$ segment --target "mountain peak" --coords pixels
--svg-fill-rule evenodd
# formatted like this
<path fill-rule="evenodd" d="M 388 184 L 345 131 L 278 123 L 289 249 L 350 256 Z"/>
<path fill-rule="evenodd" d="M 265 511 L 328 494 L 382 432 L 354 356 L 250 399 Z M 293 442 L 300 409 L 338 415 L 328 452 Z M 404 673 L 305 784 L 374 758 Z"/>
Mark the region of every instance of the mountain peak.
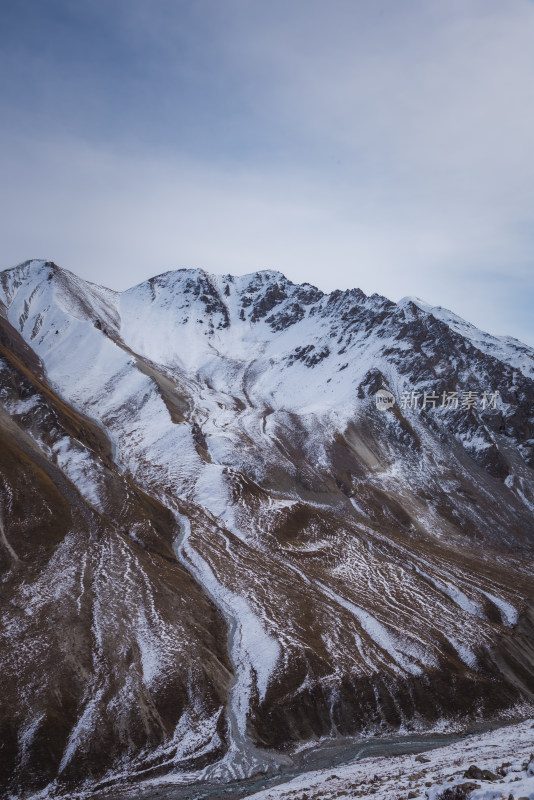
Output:
<path fill-rule="evenodd" d="M 442 321 L 356 289 L 325 294 L 309 284 L 293 284 L 277 271 L 263 270 L 243 276 L 216 276 L 199 269 L 167 272 L 119 294 L 88 283 L 46 261 L 32 261 L 0 274 L 0 644 L 2 779 L 25 796 L 52 785 L 69 797 L 118 775 L 216 783 L 276 768 L 292 749 L 323 737 L 384 735 L 416 725 L 421 731 L 442 727 L 445 720 L 511 713 L 533 690 L 532 640 L 534 469 L 534 382 L 528 370 L 528 354 L 449 315 Z"/>

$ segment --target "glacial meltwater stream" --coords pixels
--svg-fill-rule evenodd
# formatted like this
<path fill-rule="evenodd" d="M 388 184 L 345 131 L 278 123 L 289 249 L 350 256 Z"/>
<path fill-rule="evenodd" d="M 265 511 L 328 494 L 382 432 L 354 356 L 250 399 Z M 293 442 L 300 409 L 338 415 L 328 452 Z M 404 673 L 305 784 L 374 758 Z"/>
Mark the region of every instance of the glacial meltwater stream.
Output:
<path fill-rule="evenodd" d="M 470 734 L 424 734 L 383 738 L 356 739 L 352 738 L 337 739 L 310 747 L 291 756 L 292 764 L 281 764 L 276 772 L 260 774 L 241 780 L 225 781 L 210 781 L 178 786 L 163 782 L 157 785 L 132 787 L 122 793 L 118 790 L 95 796 L 94 800 L 224 800 L 237 800 L 270 787 L 283 784 L 300 775 L 315 770 L 332 769 L 353 763 L 362 759 L 379 756 L 388 757 L 420 753 L 455 743 L 467 738 Z M 494 727 L 489 725 L 476 727 L 479 734 L 484 727 Z"/>

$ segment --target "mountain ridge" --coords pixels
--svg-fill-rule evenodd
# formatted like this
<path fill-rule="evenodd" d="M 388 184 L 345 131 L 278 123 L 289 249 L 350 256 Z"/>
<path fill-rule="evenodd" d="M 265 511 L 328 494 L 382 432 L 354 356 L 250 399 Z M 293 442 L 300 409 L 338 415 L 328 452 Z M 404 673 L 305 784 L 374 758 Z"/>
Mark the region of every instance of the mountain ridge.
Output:
<path fill-rule="evenodd" d="M 0 274 L 0 391 L 4 453 L 0 489 L 3 512 L 2 597 L 7 624 L 0 649 L 8 707 L 2 711 L 6 787 L 23 792 L 50 785 L 61 788 L 161 775 L 175 781 L 224 780 L 274 768 L 296 745 L 319 737 L 436 726 L 459 717 L 493 716 L 534 700 L 532 625 L 534 526 L 534 383 L 529 362 L 534 352 L 503 343 L 491 353 L 492 339 L 465 338 L 452 317 L 447 322 L 409 302 L 399 304 L 355 289 L 326 295 L 308 284 L 296 285 L 272 270 L 234 278 L 187 270 L 164 273 L 119 294 L 91 284 L 49 262 L 27 262 Z M 381 412 L 373 399 L 379 388 L 391 391 L 397 402 Z M 36 685 L 31 665 L 39 665 L 46 681 Z M 498 404 L 481 406 L 483 396 L 497 392 Z M 476 405 L 463 407 L 464 393 L 475 394 Z M 439 402 L 456 391 L 457 407 Z M 15 671 L 8 654 L 20 651 Z M 59 679 L 65 691 L 53 693 Z"/>
<path fill-rule="evenodd" d="M 138 290 L 146 285 L 153 285 L 175 276 L 200 276 L 221 288 L 226 285 L 224 281 L 238 282 L 252 284 L 257 277 L 272 279 L 276 284 L 279 280 L 291 287 L 305 287 L 313 292 L 317 298 L 336 298 L 340 296 L 370 299 L 375 298 L 379 301 L 393 304 L 401 308 L 411 305 L 445 323 L 456 332 L 463 332 L 464 337 L 469 331 L 474 333 L 476 343 L 480 346 L 480 339 L 489 339 L 487 346 L 494 346 L 498 343 L 502 347 L 507 344 L 514 348 L 520 345 L 521 349 L 528 359 L 525 363 L 533 369 L 528 369 L 528 374 L 531 378 L 534 368 L 530 362 L 534 360 L 534 349 L 515 337 L 507 335 L 495 336 L 478 328 L 448 309 L 430 304 L 420 298 L 413 296 L 405 296 L 395 303 L 387 298 L 377 293 L 366 295 L 358 287 L 326 293 L 309 283 L 295 284 L 280 271 L 271 269 L 263 269 L 237 276 L 210 273 L 202 268 L 180 268 L 165 271 L 124 290 L 120 291 L 107 288 L 77 276 L 68 270 L 58 267 L 53 262 L 40 259 L 30 259 L 3 271 L 3 273 L 14 273 L 29 267 L 40 269 L 48 267 L 56 268 L 77 282 L 106 293 L 109 297 L 114 296 L 117 300 L 121 295 Z M 514 364 L 521 369 L 522 365 Z"/>

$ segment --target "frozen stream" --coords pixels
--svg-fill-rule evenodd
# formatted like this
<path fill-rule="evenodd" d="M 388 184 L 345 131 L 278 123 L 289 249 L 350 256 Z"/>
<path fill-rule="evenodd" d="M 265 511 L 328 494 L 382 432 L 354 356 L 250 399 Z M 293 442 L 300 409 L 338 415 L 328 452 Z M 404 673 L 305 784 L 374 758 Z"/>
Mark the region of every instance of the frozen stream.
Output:
<path fill-rule="evenodd" d="M 455 743 L 467 738 L 470 734 L 418 734 L 359 740 L 353 738 L 339 739 L 316 745 L 293 755 L 290 763 L 281 764 L 278 773 L 256 775 L 242 780 L 231 780 L 227 782 L 209 777 L 204 781 L 188 785 L 173 786 L 171 782 L 158 781 L 158 785 L 139 785 L 135 788 L 94 795 L 94 800 L 165 800 L 237 800 L 264 789 L 283 784 L 300 775 L 315 770 L 341 767 L 370 757 L 383 756 L 387 757 L 421 753 Z M 482 725 L 477 730 L 483 730 Z M 493 727 L 488 723 L 487 728 Z"/>
<path fill-rule="evenodd" d="M 175 554 L 184 567 L 192 574 L 223 615 L 228 625 L 228 649 L 234 672 L 234 677 L 229 696 L 226 712 L 229 737 L 229 749 L 222 760 L 206 768 L 204 775 L 207 781 L 226 781 L 246 778 L 258 773 L 277 770 L 286 759 L 259 749 L 251 740 L 247 733 L 247 716 L 253 691 L 257 689 L 261 699 L 265 694 L 269 677 L 277 662 L 279 653 L 279 645 L 265 630 L 245 599 L 229 590 L 218 581 L 212 569 L 191 544 L 189 540 L 191 530 L 189 518 L 176 514 L 180 532 L 174 543 Z"/>

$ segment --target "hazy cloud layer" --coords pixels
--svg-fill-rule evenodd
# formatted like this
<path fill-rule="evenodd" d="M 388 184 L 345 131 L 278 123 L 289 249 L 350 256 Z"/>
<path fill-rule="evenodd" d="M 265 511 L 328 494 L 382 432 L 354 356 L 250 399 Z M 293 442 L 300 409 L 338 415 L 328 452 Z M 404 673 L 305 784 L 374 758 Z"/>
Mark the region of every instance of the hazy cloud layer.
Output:
<path fill-rule="evenodd" d="M 307 280 L 327 290 L 355 286 L 396 299 L 411 293 L 448 307 L 495 333 L 511 333 L 534 345 L 534 224 L 534 5 L 524 0 L 355 1 L 344 2 L 237 0 L 46 2 L 3 2 L 0 29 L 1 102 L 0 155 L 1 266 L 7 266 L 29 257 L 48 257 L 90 279 L 121 289 L 173 266 L 201 266 L 216 272 L 246 272 L 265 267 L 280 269 L 295 281 Z"/>

